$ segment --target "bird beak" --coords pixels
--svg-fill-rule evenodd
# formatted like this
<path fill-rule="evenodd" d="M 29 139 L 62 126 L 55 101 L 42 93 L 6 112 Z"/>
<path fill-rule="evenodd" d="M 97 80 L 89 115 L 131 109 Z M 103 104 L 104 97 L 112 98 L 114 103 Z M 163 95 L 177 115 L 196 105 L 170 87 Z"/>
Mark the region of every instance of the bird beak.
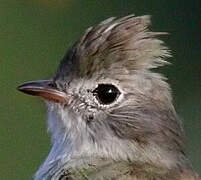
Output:
<path fill-rule="evenodd" d="M 53 82 L 50 80 L 40 80 L 36 81 L 26 82 L 24 84 L 20 85 L 17 89 L 20 91 L 30 95 L 43 97 L 45 99 L 61 103 L 68 103 L 70 99 L 68 95 L 65 93 L 56 89 L 53 85 Z"/>

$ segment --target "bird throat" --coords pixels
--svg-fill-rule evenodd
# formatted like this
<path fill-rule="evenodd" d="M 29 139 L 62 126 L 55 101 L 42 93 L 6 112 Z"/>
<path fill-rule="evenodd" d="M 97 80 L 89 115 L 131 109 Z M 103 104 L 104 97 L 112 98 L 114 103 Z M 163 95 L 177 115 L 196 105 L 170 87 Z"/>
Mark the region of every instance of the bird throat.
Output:
<path fill-rule="evenodd" d="M 80 134 L 76 131 L 66 131 L 61 123 L 63 123 L 66 118 L 60 106 L 56 111 L 54 106 L 53 110 L 49 109 L 49 119 L 48 117 L 50 131 L 53 129 L 58 131 L 51 132 L 53 136 L 53 145 L 49 155 L 44 163 L 36 174 L 35 178 L 36 180 L 47 179 L 59 180 L 66 179 L 78 180 L 87 179 L 118 179 L 125 180 L 130 178 L 131 174 L 137 178 L 144 178 L 144 180 L 149 179 L 149 177 L 161 179 L 160 176 L 170 177 L 170 171 L 167 167 L 176 164 L 176 160 L 164 152 L 152 146 L 149 148 L 143 149 L 139 149 L 136 144 L 131 144 L 134 146 L 128 146 L 128 142 L 124 141 L 121 141 L 117 138 L 107 139 L 109 140 L 104 144 L 103 144 L 98 148 L 86 138 L 86 133 Z M 65 125 L 72 128 L 73 124 L 71 124 L 78 120 L 68 115 L 68 123 L 72 123 L 69 125 Z M 115 147 L 107 143 L 112 141 Z M 161 166 L 161 164 L 167 164 L 167 166 Z M 149 157 L 150 163 L 147 158 L 145 157 Z M 80 126 L 79 131 L 82 129 Z M 162 155 L 166 155 L 163 158 Z M 168 179 L 174 179 L 173 177 Z"/>

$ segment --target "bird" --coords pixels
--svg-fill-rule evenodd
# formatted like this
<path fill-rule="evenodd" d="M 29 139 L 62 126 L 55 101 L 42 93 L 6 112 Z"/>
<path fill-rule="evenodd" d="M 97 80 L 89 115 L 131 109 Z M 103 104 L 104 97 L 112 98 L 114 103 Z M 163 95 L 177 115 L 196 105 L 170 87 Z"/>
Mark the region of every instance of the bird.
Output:
<path fill-rule="evenodd" d="M 149 15 L 136 16 L 132 14 L 122 17 L 112 17 L 105 20 L 93 27 L 88 28 L 83 35 L 67 52 L 64 56 L 55 74 L 49 79 L 26 82 L 18 86 L 18 90 L 30 95 L 38 96 L 43 98 L 47 107 L 47 125 L 48 131 L 51 135 L 51 142 L 52 144 L 50 152 L 46 159 L 36 172 L 33 178 L 36 180 L 200 180 L 199 176 L 194 170 L 186 152 L 184 130 L 182 123 L 175 110 L 172 99 L 171 90 L 166 77 L 154 70 L 159 67 L 170 63 L 166 60 L 171 57 L 171 51 L 159 37 L 168 33 L 164 32 L 154 32 L 150 30 L 151 19 Z"/>

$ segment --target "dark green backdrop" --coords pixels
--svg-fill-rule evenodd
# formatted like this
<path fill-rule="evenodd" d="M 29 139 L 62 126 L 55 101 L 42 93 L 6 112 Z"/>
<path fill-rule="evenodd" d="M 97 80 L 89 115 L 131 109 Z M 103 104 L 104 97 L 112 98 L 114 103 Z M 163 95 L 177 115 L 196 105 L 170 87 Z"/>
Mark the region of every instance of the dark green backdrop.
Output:
<path fill-rule="evenodd" d="M 167 76 L 172 87 L 176 108 L 184 123 L 187 137 L 189 154 L 194 167 L 201 175 L 201 64 L 201 0 L 177 0 L 172 1 L 164 0 L 0 0 L 0 118 L 0 180 L 7 180 L 17 179 L 21 180 L 30 179 L 40 164 L 46 156 L 50 148 L 49 138 L 46 132 L 46 122 L 45 107 L 41 100 L 27 96 L 16 91 L 16 86 L 25 81 L 49 77 L 53 74 L 61 58 L 67 49 L 81 34 L 86 28 L 92 25 L 111 16 L 123 16 L 132 13 L 138 15 L 151 14 L 153 25 L 152 29 L 156 31 L 167 31 L 171 34 L 164 38 L 168 45 L 173 50 L 174 57 L 170 59 L 173 65 L 160 69 Z"/>

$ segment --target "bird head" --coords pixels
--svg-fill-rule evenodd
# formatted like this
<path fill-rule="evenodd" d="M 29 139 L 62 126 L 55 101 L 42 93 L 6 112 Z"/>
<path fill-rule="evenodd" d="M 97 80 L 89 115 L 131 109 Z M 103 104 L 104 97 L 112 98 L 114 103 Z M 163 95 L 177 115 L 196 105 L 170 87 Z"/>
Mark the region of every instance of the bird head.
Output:
<path fill-rule="evenodd" d="M 171 167 L 176 165 L 174 159 L 180 158 L 180 162 L 184 158 L 183 153 L 183 145 L 181 124 L 176 115 L 173 105 L 169 87 L 163 76 L 151 70 L 168 63 L 165 59 L 171 56 L 170 52 L 163 42 L 157 38 L 160 35 L 167 34 L 162 32 L 151 32 L 148 28 L 150 24 L 150 16 L 145 16 L 137 17 L 131 15 L 121 18 L 110 18 L 102 22 L 95 27 L 88 28 L 80 40 L 67 52 L 62 60 L 55 75 L 49 80 L 29 82 L 19 86 L 19 90 L 29 94 L 44 97 L 48 108 L 48 128 L 52 136 L 52 149 L 42 168 L 60 160 L 64 161 L 69 159 L 74 156 L 97 156 L 110 158 L 115 160 L 119 160 L 154 163 L 155 165 L 162 166 Z"/>

